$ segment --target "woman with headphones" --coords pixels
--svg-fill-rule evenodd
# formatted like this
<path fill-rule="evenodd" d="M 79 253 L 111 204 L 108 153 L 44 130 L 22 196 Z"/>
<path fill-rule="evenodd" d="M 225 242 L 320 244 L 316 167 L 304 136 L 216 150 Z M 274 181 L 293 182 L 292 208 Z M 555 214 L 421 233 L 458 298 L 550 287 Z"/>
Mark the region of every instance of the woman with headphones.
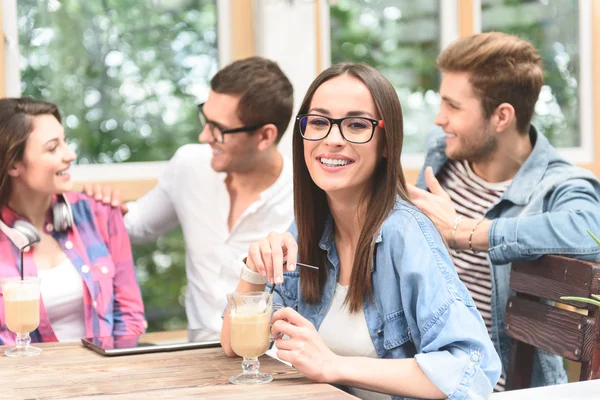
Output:
<path fill-rule="evenodd" d="M 77 341 L 83 337 L 116 336 L 142 334 L 145 329 L 144 311 L 140 290 L 135 275 L 130 244 L 119 209 L 104 205 L 72 191 L 69 168 L 76 156 L 73 150 L 67 145 L 57 105 L 27 98 L 0 99 L 0 226 L 0 278 L 18 277 L 22 268 L 24 276 L 37 276 L 41 278 L 40 321 L 38 329 L 30 334 L 33 342 L 63 341 Z M 12 235 L 16 221 L 28 221 L 37 231 L 42 239 L 25 253 L 21 267 L 19 248 Z M 7 329 L 4 311 L 3 297 L 0 292 L 0 346 L 15 343 L 15 334 Z"/>

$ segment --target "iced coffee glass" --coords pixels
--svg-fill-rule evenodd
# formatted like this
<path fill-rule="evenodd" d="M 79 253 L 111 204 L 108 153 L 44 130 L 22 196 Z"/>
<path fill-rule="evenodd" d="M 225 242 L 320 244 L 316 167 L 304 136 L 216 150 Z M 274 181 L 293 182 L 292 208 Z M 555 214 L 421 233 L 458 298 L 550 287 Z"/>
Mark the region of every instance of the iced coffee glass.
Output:
<path fill-rule="evenodd" d="M 269 374 L 259 372 L 260 363 L 258 357 L 262 355 L 268 350 L 270 343 L 270 323 L 273 306 L 273 295 L 266 292 L 250 292 L 248 293 L 233 293 L 227 295 L 230 321 L 231 345 L 234 352 L 238 355 L 243 357 L 242 366 L 242 373 L 235 376 L 230 377 L 229 381 L 234 384 L 261 384 L 271 382 L 274 378 Z"/>
<path fill-rule="evenodd" d="M 16 347 L 5 350 L 5 354 L 12 357 L 31 356 L 40 354 L 42 350 L 30 345 L 31 340 L 28 334 L 38 328 L 39 323 L 40 309 L 39 305 L 40 295 L 40 279 L 36 277 L 25 277 L 23 281 L 19 276 L 16 278 L 8 278 L 0 280 L 4 300 L 5 316 L 5 322 L 9 330 L 16 334 Z"/>

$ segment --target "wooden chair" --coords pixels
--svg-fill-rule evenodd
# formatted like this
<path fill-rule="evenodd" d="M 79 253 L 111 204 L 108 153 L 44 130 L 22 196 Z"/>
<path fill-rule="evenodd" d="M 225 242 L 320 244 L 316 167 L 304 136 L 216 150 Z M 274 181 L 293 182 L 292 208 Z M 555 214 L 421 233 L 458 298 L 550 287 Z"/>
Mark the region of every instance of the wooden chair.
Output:
<path fill-rule="evenodd" d="M 517 294 L 508 299 L 505 320 L 505 331 L 512 338 L 507 376 L 507 390 L 530 388 L 534 348 L 544 349 L 567 359 L 581 363 L 581 372 L 579 380 L 600 379 L 600 311 L 596 306 L 578 302 L 568 302 L 560 300 L 560 296 L 576 296 L 589 298 L 591 294 L 600 294 L 600 265 L 588 262 L 557 256 L 544 256 L 537 260 L 512 263 L 510 286 Z M 555 307 L 542 303 L 539 299 L 546 299 L 568 304 L 581 309 L 587 309 L 588 316 L 571 309 L 572 307 Z"/>

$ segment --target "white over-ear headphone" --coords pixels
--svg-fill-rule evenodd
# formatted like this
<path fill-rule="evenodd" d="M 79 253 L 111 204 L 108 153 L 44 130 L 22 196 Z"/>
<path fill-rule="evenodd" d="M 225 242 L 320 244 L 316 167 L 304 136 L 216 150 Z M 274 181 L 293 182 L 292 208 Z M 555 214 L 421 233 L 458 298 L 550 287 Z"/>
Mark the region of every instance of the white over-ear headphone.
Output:
<path fill-rule="evenodd" d="M 74 223 L 72 208 L 65 195 L 60 194 L 56 203 L 53 208 L 53 222 L 54 230 L 58 232 L 62 232 L 66 231 L 72 227 Z"/>
<path fill-rule="evenodd" d="M 12 242 L 18 249 L 22 251 L 29 246 L 38 242 L 41 240 L 40 234 L 31 223 L 21 220 L 17 220 L 12 228 L 9 227 L 0 219 L 0 229 Z"/>
<path fill-rule="evenodd" d="M 30 223 L 23 220 L 17 220 L 12 228 L 7 226 L 0 218 L 0 230 L 12 241 L 15 246 L 21 250 L 40 241 L 41 239 L 40 235 L 36 228 Z M 53 226 L 55 231 L 62 232 L 71 228 L 74 222 L 72 210 L 70 204 L 64 195 L 60 194 L 56 203 L 53 207 Z"/>

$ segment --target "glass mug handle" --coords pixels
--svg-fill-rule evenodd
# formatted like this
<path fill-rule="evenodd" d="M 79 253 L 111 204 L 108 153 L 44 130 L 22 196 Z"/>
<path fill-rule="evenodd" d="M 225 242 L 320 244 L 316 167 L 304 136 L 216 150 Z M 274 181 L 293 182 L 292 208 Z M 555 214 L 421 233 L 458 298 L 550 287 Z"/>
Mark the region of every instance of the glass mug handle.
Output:
<path fill-rule="evenodd" d="M 283 338 L 283 334 L 280 333 L 273 337 L 270 333 L 269 336 L 270 343 L 269 347 L 269 350 L 272 349 L 274 342 L 279 339 Z M 274 303 L 272 306 L 272 315 L 277 311 L 286 307 L 285 305 Z M 272 327 L 272 323 L 269 324 L 270 328 Z"/>

